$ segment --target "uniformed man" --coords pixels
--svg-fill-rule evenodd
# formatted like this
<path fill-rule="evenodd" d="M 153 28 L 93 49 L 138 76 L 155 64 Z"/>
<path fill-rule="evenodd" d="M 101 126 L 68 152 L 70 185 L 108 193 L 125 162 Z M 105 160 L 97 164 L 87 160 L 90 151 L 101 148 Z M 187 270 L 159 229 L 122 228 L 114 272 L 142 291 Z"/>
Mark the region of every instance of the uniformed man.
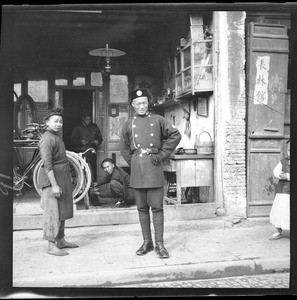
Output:
<path fill-rule="evenodd" d="M 131 167 L 130 181 L 130 185 L 134 190 L 134 194 L 136 202 L 144 241 L 142 245 L 136 252 L 137 255 L 144 255 L 154 249 L 151 233 L 150 220 L 150 206 L 152 210 L 155 235 L 155 250 L 160 258 L 169 258 L 168 252 L 164 246 L 163 240 L 164 224 L 163 201 L 165 180 L 162 162 L 175 150 L 181 139 L 181 135 L 177 128 L 162 116 L 153 114 L 148 112 L 149 104 L 151 98 L 148 89 L 137 89 L 129 94 L 132 105 L 135 111 L 135 115 L 124 123 L 121 136 L 121 153 L 124 158 Z"/>

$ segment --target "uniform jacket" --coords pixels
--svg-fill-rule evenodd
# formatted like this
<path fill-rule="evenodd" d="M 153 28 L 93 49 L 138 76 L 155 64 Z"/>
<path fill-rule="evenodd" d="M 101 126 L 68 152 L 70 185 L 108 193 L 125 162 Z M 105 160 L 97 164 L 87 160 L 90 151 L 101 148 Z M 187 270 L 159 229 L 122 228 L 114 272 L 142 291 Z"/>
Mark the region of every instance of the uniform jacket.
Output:
<path fill-rule="evenodd" d="M 165 180 L 163 169 L 163 164 L 153 165 L 150 159 L 150 155 L 145 154 L 141 155 L 137 149 L 144 148 L 142 149 L 151 148 L 157 149 L 163 161 L 165 161 L 174 150 L 181 140 L 181 135 L 177 128 L 162 116 L 149 113 L 146 113 L 144 116 L 136 115 L 125 122 L 122 129 L 120 145 L 122 155 L 127 162 L 131 167 L 130 186 L 134 188 L 155 188 L 164 186 Z"/>
<path fill-rule="evenodd" d="M 66 155 L 66 151 L 64 143 L 59 135 L 53 131 L 47 130 L 42 136 L 41 140 L 39 141 L 39 145 L 40 153 L 42 161 L 42 166 L 39 171 L 37 181 L 40 188 L 46 188 L 51 186 L 51 184 L 47 174 L 49 171 L 53 170 L 57 183 L 62 190 L 62 196 L 58 200 L 59 217 L 61 221 L 62 220 L 68 219 L 73 217 L 73 203 L 72 188 L 70 170 L 69 163 Z"/>
<path fill-rule="evenodd" d="M 99 186 L 107 183 L 110 183 L 111 180 L 114 180 L 120 183 L 124 186 L 124 191 L 125 196 L 124 197 L 132 198 L 133 193 L 131 188 L 130 185 L 130 178 L 129 174 L 125 172 L 122 168 L 118 167 L 115 167 L 113 172 L 114 173 L 110 174 L 103 172 L 107 174 L 105 174 L 98 180 L 98 184 Z"/>
<path fill-rule="evenodd" d="M 88 149 L 89 148 L 95 148 L 96 150 L 97 146 L 92 142 L 96 139 L 99 143 L 99 146 L 102 142 L 102 136 L 100 130 L 96 124 L 92 123 L 86 126 L 84 122 L 79 123 L 74 129 L 72 133 L 71 139 L 77 151 L 82 152 Z M 83 146 L 82 141 L 83 140 L 87 140 L 88 144 Z"/>

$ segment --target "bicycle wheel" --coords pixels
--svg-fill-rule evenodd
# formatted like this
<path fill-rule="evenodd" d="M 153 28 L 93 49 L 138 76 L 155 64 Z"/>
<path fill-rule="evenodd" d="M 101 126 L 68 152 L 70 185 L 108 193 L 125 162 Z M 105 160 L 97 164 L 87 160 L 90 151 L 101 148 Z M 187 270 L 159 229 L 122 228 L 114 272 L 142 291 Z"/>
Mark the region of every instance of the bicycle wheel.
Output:
<path fill-rule="evenodd" d="M 38 180 L 39 175 L 38 177 L 38 175 L 42 164 L 42 160 L 40 160 L 36 165 L 33 171 L 33 182 L 35 190 L 37 191 L 40 196 L 41 194 L 41 188 L 39 187 Z"/>
<path fill-rule="evenodd" d="M 89 167 L 85 160 L 78 155 L 77 153 L 69 151 L 65 151 L 70 155 L 72 156 L 80 162 L 81 168 L 83 172 L 83 183 L 82 188 L 79 194 L 75 197 L 74 198 L 74 203 L 76 203 L 85 197 L 90 188 L 91 184 L 91 172 Z"/>
<path fill-rule="evenodd" d="M 72 186 L 72 190 L 73 198 L 75 198 L 77 194 L 81 191 L 83 184 L 83 177 L 84 175 L 79 162 L 71 156 L 66 152 L 67 158 L 69 162 L 71 178 Z M 40 177 L 40 172 L 42 163 L 41 159 L 34 168 L 33 177 L 34 186 L 39 195 L 41 195 L 41 189 L 39 186 L 39 182 L 38 178 Z"/>
<path fill-rule="evenodd" d="M 36 106 L 34 101 L 31 96 L 27 94 L 23 94 L 17 98 L 17 100 L 14 104 L 14 128 L 15 134 L 17 138 L 21 138 L 22 137 L 21 124 L 21 118 L 20 113 L 24 110 L 29 110 L 30 121 L 28 120 L 27 119 L 28 123 L 38 123 Z"/>
<path fill-rule="evenodd" d="M 79 162 L 74 159 L 68 154 L 67 153 L 67 157 L 70 163 L 70 168 L 71 180 L 73 188 L 73 198 L 75 198 L 80 191 L 83 185 L 83 177 L 84 175 L 79 163 Z"/>

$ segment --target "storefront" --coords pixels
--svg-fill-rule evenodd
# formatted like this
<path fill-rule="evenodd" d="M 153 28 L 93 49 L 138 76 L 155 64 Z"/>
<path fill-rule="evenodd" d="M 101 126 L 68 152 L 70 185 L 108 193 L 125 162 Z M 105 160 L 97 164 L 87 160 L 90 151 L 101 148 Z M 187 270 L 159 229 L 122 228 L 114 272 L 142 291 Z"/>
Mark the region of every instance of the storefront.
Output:
<path fill-rule="evenodd" d="M 63 106 L 65 116 L 63 134 L 66 147 L 71 147 L 69 139 L 71 128 L 79 121 L 82 109 L 87 107 L 92 110 L 93 120 L 101 130 L 104 139 L 97 152 L 98 178 L 100 174 L 100 162 L 106 157 L 110 157 L 129 172 L 128 166 L 120 155 L 119 144 L 121 126 L 133 113 L 129 104 L 128 92 L 138 87 L 146 87 L 150 89 L 154 99 L 153 111 L 162 115 L 176 125 L 182 134 L 182 139 L 175 154 L 163 165 L 167 180 L 165 203 L 169 206 L 186 206 L 196 211 L 200 219 L 225 214 L 243 217 L 268 216 L 274 194 L 273 167 L 283 155 L 285 142 L 290 136 L 290 56 L 296 35 L 291 30 L 290 12 L 266 12 L 201 10 L 197 7 L 177 10 L 169 7 L 157 10 L 135 8 L 129 11 L 126 6 L 120 10 L 106 9 L 98 4 L 97 8 L 57 10 L 56 6 L 40 11 L 37 5 L 31 11 L 26 8 L 7 7 L 2 11 L 6 28 L 13 28 L 12 36 L 1 35 L 9 41 L 11 53 L 7 52 L 13 71 L 13 89 L 10 94 L 16 99 L 23 94 L 29 94 L 36 102 L 38 123 L 42 123 L 43 117 L 50 107 Z M 111 58 L 111 72 L 107 74 L 101 60 L 88 54 L 93 49 L 110 46 L 125 52 L 123 56 Z M 31 120 L 30 109 L 24 108 L 19 114 L 18 125 L 22 130 Z M 25 163 L 31 160 L 33 149 L 22 149 L 22 158 Z M 259 82 L 259 78 L 265 82 L 265 86 Z M 260 93 L 263 98 L 255 99 Z M 260 72 L 265 68 L 270 68 L 265 72 Z"/>

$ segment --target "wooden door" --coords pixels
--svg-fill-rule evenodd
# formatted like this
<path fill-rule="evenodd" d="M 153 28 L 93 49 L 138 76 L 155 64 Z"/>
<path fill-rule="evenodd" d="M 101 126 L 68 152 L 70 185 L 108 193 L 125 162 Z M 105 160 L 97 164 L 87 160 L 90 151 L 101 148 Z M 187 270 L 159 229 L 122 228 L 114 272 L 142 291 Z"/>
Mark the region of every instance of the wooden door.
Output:
<path fill-rule="evenodd" d="M 275 193 L 275 182 L 273 176 L 273 169 L 283 156 L 284 143 L 285 101 L 287 90 L 288 56 L 289 48 L 287 32 L 287 28 L 283 25 L 250 23 L 248 27 L 247 52 L 248 110 L 247 171 L 247 184 L 248 198 L 247 217 L 265 216 L 269 216 Z"/>
<path fill-rule="evenodd" d="M 111 75 L 109 83 L 109 92 L 107 104 L 107 115 L 106 122 L 107 134 L 106 138 L 107 156 L 111 158 L 115 161 L 116 165 L 122 167 L 128 167 L 128 165 L 120 153 L 120 136 L 122 127 L 125 121 L 129 118 L 130 114 L 130 106 L 128 94 L 129 90 L 128 89 L 128 76 L 124 75 Z"/>

